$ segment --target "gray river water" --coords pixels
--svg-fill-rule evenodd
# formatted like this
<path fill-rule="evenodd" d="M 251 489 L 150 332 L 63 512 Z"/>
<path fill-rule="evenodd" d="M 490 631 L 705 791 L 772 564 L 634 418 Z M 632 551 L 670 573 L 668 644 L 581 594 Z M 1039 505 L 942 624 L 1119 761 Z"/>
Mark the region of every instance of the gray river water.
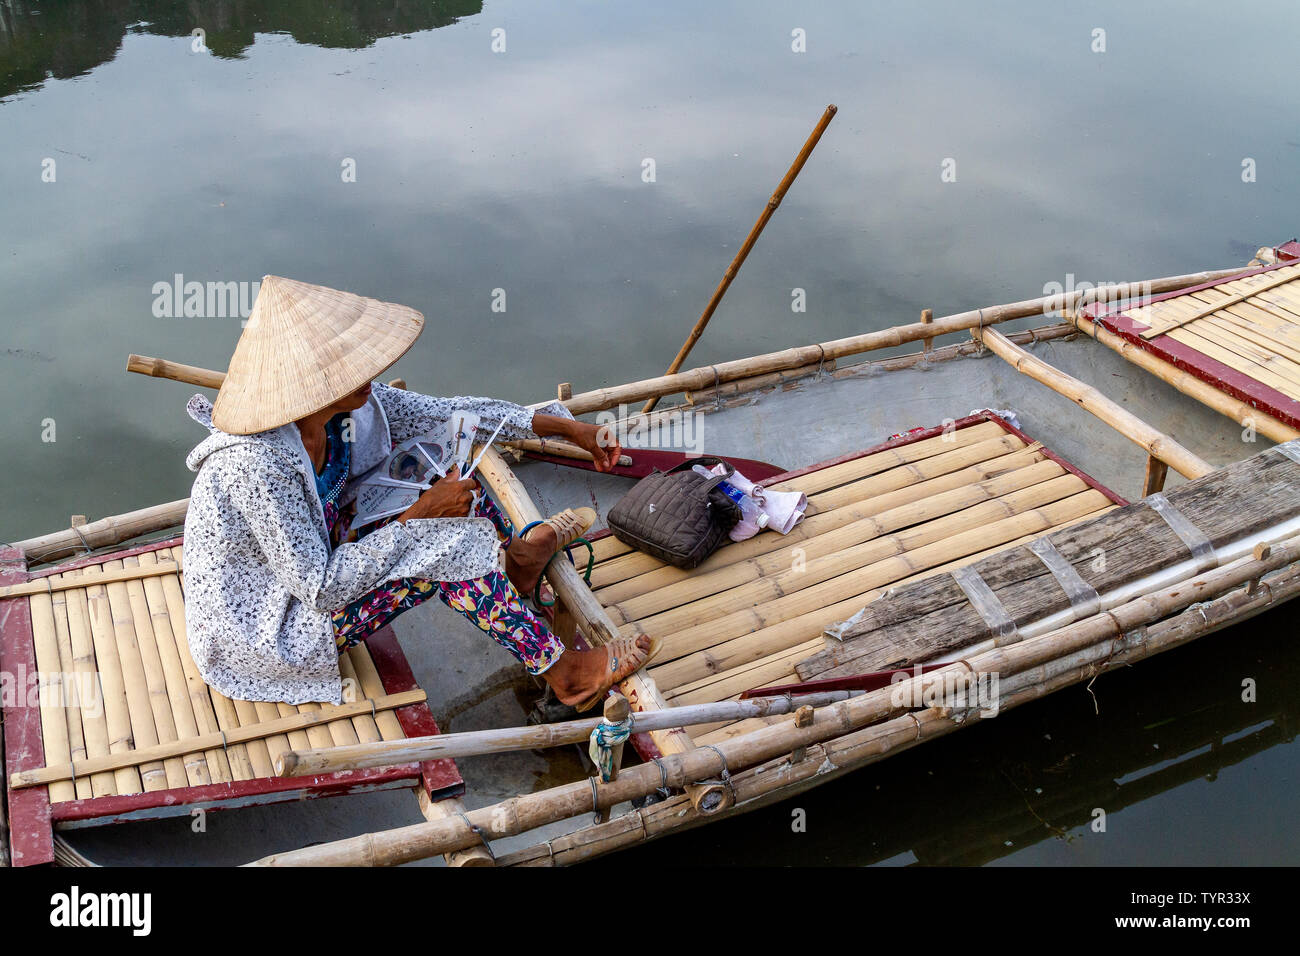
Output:
<path fill-rule="evenodd" d="M 224 369 L 258 280 L 270 272 L 411 305 L 427 316 L 426 334 L 395 371 L 420 390 L 537 401 L 566 381 L 583 390 L 661 373 L 827 102 L 840 112 L 736 280 L 688 366 L 912 322 L 922 307 L 940 314 L 1041 295 L 1046 285 L 1137 279 L 1235 265 L 1299 232 L 1300 92 L 1294 74 L 1300 6 L 1197 3 L 990 4 L 489 2 L 0 1 L 0 433 L 4 460 L 0 539 L 12 540 L 66 526 L 69 514 L 109 515 L 188 494 L 184 452 L 202 436 L 182 410 L 191 388 L 125 373 L 130 351 Z M 728 827 L 715 827 L 639 851 L 663 861 L 822 862 L 1295 863 L 1297 655 L 1287 609 L 1110 682 L 1098 716 L 1080 688 L 1005 718 Z M 1244 718 L 1232 674 L 1259 674 L 1260 703 Z M 1093 830 L 1092 808 L 1118 804 L 1104 835 Z M 792 807 L 807 811 L 807 833 L 791 832 Z"/>

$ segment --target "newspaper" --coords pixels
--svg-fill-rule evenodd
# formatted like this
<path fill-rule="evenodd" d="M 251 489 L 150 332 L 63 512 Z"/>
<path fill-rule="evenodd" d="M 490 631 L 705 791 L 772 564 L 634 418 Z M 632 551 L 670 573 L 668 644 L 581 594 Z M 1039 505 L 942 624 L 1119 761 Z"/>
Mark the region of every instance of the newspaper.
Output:
<path fill-rule="evenodd" d="M 470 410 L 453 412 L 447 423 L 399 444 L 386 459 L 359 479 L 357 493 L 354 526 L 360 527 L 406 511 L 432 483 L 459 466 L 461 479 L 472 477 L 482 457 L 482 451 L 471 464 L 469 460 L 480 418 Z M 503 421 L 484 445 L 484 451 L 494 441 L 504 425 Z"/>

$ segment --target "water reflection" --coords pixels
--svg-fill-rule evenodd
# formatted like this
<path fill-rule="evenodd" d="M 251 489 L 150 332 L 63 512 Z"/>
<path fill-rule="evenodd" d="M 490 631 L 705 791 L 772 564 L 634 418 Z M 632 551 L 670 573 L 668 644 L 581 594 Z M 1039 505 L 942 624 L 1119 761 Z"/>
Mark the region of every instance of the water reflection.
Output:
<path fill-rule="evenodd" d="M 83 75 L 115 57 L 127 32 L 173 37 L 190 36 L 196 28 L 204 30 L 203 42 L 215 57 L 240 59 L 259 33 L 284 33 L 299 43 L 329 48 L 365 48 L 380 38 L 439 28 L 482 11 L 481 0 L 440 0 L 413 4 L 407 0 L 328 0 L 314 4 L 289 0 L 193 0 L 184 4 L 169 0 L 81 0 L 77 2 L 40 3 L 29 0 L 0 0 L 0 99 L 40 87 L 48 78 L 65 79 Z"/>
<path fill-rule="evenodd" d="M 1266 769 L 1287 762 L 1281 756 L 1249 764 L 1252 758 L 1295 740 L 1300 707 L 1300 649 L 1285 639 L 1294 631 L 1293 612 L 1284 606 L 1254 621 L 1096 680 L 1097 713 L 1088 690 L 1079 686 L 845 776 L 815 790 L 732 821 L 709 826 L 632 851 L 651 863 L 830 865 L 981 865 L 1005 859 L 1008 863 L 1207 864 L 1276 864 L 1295 860 L 1294 836 L 1280 836 L 1276 820 L 1290 810 L 1269 801 L 1276 785 Z M 1243 702 L 1241 680 L 1248 675 L 1256 679 L 1257 703 Z M 807 833 L 791 833 L 792 809 L 806 810 Z M 1106 833 L 1093 830 L 1098 807 L 1105 812 Z M 1203 816 L 1216 822 L 1205 829 L 1196 825 Z"/>

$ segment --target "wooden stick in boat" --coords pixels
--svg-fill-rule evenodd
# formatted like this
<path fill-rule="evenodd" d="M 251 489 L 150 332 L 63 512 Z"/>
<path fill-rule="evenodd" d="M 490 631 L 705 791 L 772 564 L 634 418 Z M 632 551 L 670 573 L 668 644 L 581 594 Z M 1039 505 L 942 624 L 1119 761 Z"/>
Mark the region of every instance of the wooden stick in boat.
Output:
<path fill-rule="evenodd" d="M 785 175 L 768 201 L 762 212 L 727 269 L 701 315 L 678 352 L 670 364 L 665 374 L 670 375 L 678 371 L 702 334 L 720 302 L 760 235 L 809 157 L 837 111 L 837 107 L 832 103 L 826 109 Z M 648 399 L 642 410 L 647 414 L 655 407 L 659 396 L 654 396 Z"/>
<path fill-rule="evenodd" d="M 1270 415 L 1224 393 L 1198 378 L 1087 319 L 1083 315 L 1073 314 L 1070 318 L 1080 330 L 1120 354 L 1126 361 L 1141 368 L 1202 404 L 1244 426 L 1252 427 L 1260 434 L 1278 443 L 1300 438 L 1300 431 Z"/>
<path fill-rule="evenodd" d="M 556 747 L 585 741 L 602 721 L 601 716 L 557 723 L 454 733 L 312 750 L 286 752 L 276 762 L 275 775 L 289 777 L 397 765 L 413 762 L 447 758 L 451 759 Z M 804 704 L 819 706 L 849 697 L 846 692 L 801 695 L 797 701 L 784 696 L 742 701 L 724 701 L 632 713 L 632 733 L 641 733 L 722 721 L 791 713 Z"/>
<path fill-rule="evenodd" d="M 532 452 L 585 461 L 593 461 L 595 457 L 591 453 L 571 443 L 554 439 L 524 439 L 506 442 L 499 442 L 504 446 Z M 617 464 L 625 467 L 633 465 L 633 459 L 627 455 L 621 455 Z"/>
<path fill-rule="evenodd" d="M 1113 651 L 1116 639 L 1199 601 L 1205 601 L 1300 558 L 1300 537 L 1275 545 L 1272 556 L 1262 561 L 1245 558 L 1047 634 L 977 655 L 964 662 L 816 710 L 812 725 L 797 728 L 791 719 L 718 744 L 715 749 L 696 749 L 660 760 L 659 766 L 643 765 L 625 770 L 618 780 L 592 788 L 586 780 L 515 798 L 470 812 L 466 818 L 421 824 L 374 833 L 264 857 L 251 865 L 394 865 L 469 846 L 479 841 L 471 826 L 490 827 L 502 838 L 592 810 L 593 800 L 601 809 L 648 793 L 660 786 L 660 769 L 674 787 L 721 772 L 725 765 L 734 772 L 786 754 L 796 747 L 822 743 L 899 713 L 909 699 L 922 699 L 931 683 L 971 672 L 1016 674 L 1103 642 Z M 932 708 L 918 717 L 900 717 L 917 740 L 924 736 L 919 721 L 966 717 Z M 1047 689 L 1035 687 L 1029 689 L 1040 697 Z M 1129 642 L 1142 646 L 1141 633 Z M 867 734 L 880 734 L 878 728 L 868 728 Z"/>
<path fill-rule="evenodd" d="M 413 690 L 336 706 L 331 712 L 311 711 L 252 725 L 154 745 L 149 748 L 64 764 L 16 772 L 9 776 L 9 787 L 16 789 L 68 780 L 76 776 L 135 766 L 145 762 L 158 761 L 192 752 L 263 739 L 269 736 L 319 725 L 352 716 L 372 713 L 386 711 L 423 702 L 428 698 L 423 690 Z"/>
<path fill-rule="evenodd" d="M 60 578 L 55 579 L 51 576 L 40 577 L 22 584 L 0 587 L 0 599 L 27 595 L 42 594 L 99 584 L 117 583 L 178 572 L 182 569 L 179 563 L 167 561 L 152 565 L 129 566 L 110 570 L 91 571 L 76 579 Z"/>
<path fill-rule="evenodd" d="M 1143 447 L 1153 457 L 1164 462 L 1189 479 L 1195 479 L 1215 470 L 1213 466 L 1102 394 L 1099 390 L 1066 374 L 1010 342 L 998 331 L 986 328 L 978 329 L 972 328 L 971 335 L 1019 371 L 1067 397 L 1126 437 Z"/>

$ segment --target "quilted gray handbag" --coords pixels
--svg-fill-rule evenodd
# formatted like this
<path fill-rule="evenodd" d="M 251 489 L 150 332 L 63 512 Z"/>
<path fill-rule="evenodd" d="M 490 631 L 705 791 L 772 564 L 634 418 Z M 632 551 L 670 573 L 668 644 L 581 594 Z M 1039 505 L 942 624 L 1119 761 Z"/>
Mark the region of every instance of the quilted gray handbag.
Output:
<path fill-rule="evenodd" d="M 608 513 L 607 522 L 614 535 L 629 546 L 675 566 L 687 569 L 696 567 L 720 546 L 741 515 L 739 505 L 718 487 L 734 470 L 727 464 L 727 475 L 707 478 L 694 472 L 691 467 L 697 463 L 710 468 L 724 460 L 713 457 L 698 457 L 687 460 L 667 472 L 656 471 L 640 480 Z"/>

